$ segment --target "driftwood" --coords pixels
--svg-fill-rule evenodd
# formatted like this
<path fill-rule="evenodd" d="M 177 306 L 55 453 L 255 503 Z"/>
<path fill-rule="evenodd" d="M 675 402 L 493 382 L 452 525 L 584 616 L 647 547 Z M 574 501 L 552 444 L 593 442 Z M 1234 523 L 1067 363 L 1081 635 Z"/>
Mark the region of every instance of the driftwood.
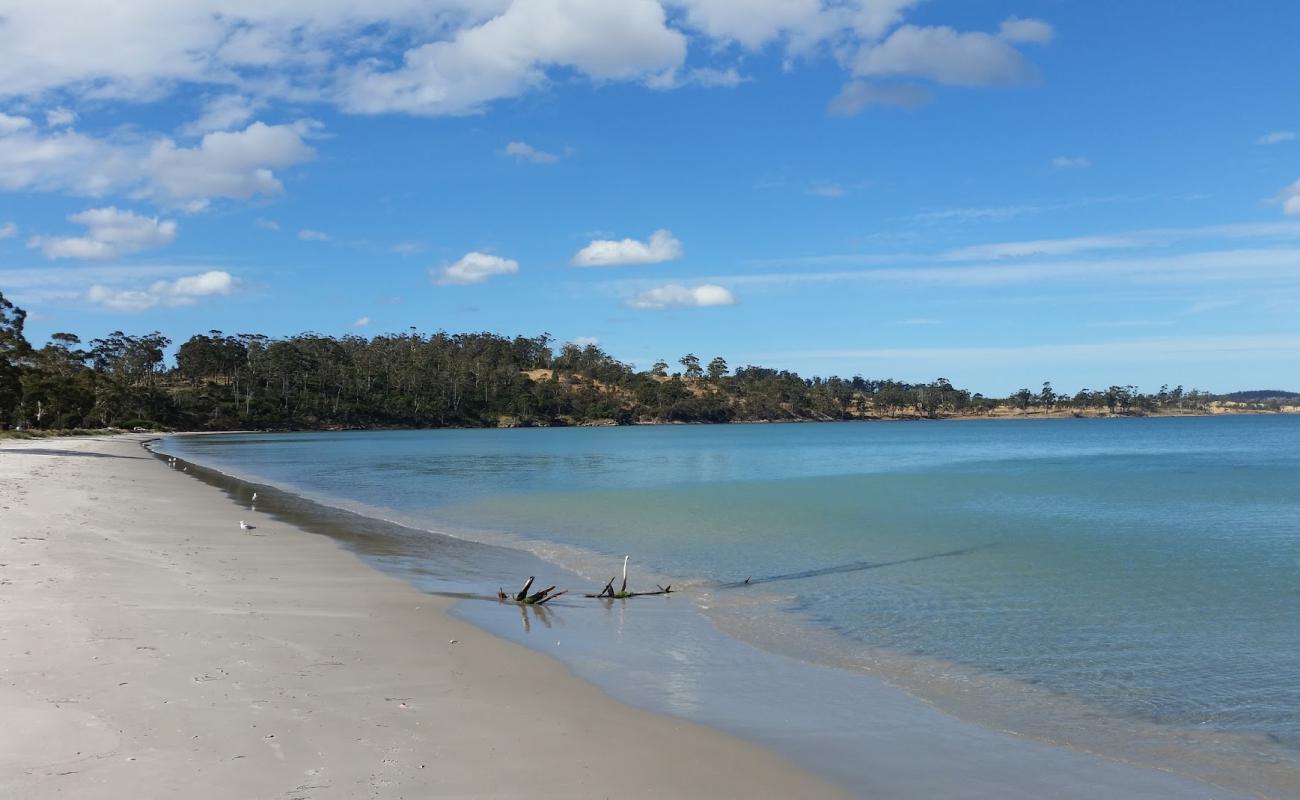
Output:
<path fill-rule="evenodd" d="M 555 593 L 557 587 L 553 585 L 540 591 L 530 594 L 529 591 L 535 579 L 534 575 L 530 576 L 524 584 L 521 590 L 512 596 L 505 593 L 503 589 L 499 587 L 498 596 L 498 601 L 510 601 L 524 605 L 543 605 L 548 602 L 567 593 L 567 589 Z"/>
<path fill-rule="evenodd" d="M 625 556 L 623 568 L 621 588 L 616 592 L 614 588 L 614 583 L 617 578 L 611 578 L 599 593 L 589 593 L 584 596 L 588 598 L 623 599 L 634 597 L 672 594 L 672 586 L 661 586 L 656 583 L 657 591 L 631 592 L 627 591 L 627 576 L 629 556 Z"/>

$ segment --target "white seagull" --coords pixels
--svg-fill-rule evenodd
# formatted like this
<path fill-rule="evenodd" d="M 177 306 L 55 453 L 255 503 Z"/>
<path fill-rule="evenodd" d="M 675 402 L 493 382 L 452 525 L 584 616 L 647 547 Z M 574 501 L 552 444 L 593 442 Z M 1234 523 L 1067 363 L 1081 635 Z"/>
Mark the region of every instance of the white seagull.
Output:
<path fill-rule="evenodd" d="M 248 531 L 256 529 L 256 526 L 248 524 L 246 521 L 241 520 L 239 523 L 241 530 Z"/>
<path fill-rule="evenodd" d="M 255 501 L 259 498 L 257 492 L 254 492 L 251 497 L 251 501 Z"/>

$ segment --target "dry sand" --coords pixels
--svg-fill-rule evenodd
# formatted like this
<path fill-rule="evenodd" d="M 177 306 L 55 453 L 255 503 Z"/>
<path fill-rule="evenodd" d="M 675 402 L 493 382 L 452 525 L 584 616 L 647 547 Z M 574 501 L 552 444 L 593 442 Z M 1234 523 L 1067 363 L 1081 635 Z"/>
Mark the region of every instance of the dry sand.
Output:
<path fill-rule="evenodd" d="M 676 719 L 626 707 L 568 673 L 562 665 L 461 623 L 446 614 L 449 603 L 368 568 L 329 540 L 259 516 L 256 532 L 242 533 L 237 522 L 248 514 L 218 491 L 164 465 L 139 447 L 140 436 L 0 442 L 0 798 L 276 798 L 575 797 L 830 797 L 840 791 L 758 746 Z"/>

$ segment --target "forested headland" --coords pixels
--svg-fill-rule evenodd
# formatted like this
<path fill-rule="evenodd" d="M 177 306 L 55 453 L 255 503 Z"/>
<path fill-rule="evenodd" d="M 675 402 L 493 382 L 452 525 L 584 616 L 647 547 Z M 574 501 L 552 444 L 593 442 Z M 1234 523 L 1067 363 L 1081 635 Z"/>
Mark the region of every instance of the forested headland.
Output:
<path fill-rule="evenodd" d="M 72 334 L 57 333 L 37 348 L 24 335 L 25 312 L 0 296 L 0 427 L 46 430 L 105 427 L 196 430 L 539 426 L 600 424 L 692 423 L 1053 414 L 1114 414 L 1199 413 L 1217 398 L 1204 392 L 1165 387 L 1150 395 L 1127 385 L 1061 395 L 1048 383 L 995 399 L 954 386 L 942 377 L 924 384 L 860 377 L 803 377 L 791 371 L 748 365 L 733 369 L 721 356 L 705 361 L 692 353 L 639 371 L 592 345 L 558 344 L 548 335 L 506 337 L 491 333 L 418 333 L 334 337 L 311 332 L 276 339 L 258 334 L 199 333 L 181 342 L 169 360 L 172 341 L 157 332 L 131 336 L 118 330 L 85 343 Z M 1255 410 L 1277 410 L 1290 392 L 1257 396 L 1240 404 Z"/>

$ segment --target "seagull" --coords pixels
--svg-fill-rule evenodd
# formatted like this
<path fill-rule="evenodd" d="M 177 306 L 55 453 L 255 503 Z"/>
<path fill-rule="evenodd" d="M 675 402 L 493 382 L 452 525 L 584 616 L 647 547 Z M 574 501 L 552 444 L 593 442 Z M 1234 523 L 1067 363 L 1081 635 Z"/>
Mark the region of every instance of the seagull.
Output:
<path fill-rule="evenodd" d="M 239 523 L 241 530 L 248 531 L 256 529 L 256 526 L 248 524 L 246 521 L 241 520 Z"/>
<path fill-rule="evenodd" d="M 255 501 L 259 498 L 257 492 L 254 492 L 251 497 L 251 501 Z"/>

